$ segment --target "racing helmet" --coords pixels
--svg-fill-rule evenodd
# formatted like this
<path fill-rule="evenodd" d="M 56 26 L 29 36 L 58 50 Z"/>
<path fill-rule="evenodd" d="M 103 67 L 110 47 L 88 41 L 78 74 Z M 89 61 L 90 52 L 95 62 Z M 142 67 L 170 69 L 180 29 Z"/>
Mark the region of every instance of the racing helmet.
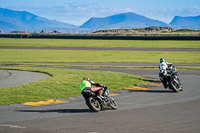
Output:
<path fill-rule="evenodd" d="M 165 59 L 164 58 L 160 58 L 160 63 L 165 62 Z"/>

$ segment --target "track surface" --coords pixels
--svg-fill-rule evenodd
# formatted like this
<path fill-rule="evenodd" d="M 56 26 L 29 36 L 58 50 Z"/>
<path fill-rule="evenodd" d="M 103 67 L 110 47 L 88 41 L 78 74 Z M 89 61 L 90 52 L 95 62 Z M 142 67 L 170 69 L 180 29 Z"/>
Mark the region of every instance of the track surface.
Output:
<path fill-rule="evenodd" d="M 49 78 L 50 76 L 46 74 L 33 72 L 20 71 L 12 70 L 0 70 L 0 88 L 10 87 L 22 84 L 38 81 L 44 79 Z"/>
<path fill-rule="evenodd" d="M 102 133 L 104 132 L 109 133 L 118 132 L 122 133 L 131 132 L 149 132 L 156 133 L 154 132 L 171 133 L 177 132 L 184 133 L 199 133 L 200 129 L 200 91 L 199 87 L 200 77 L 200 72 L 197 70 L 188 71 L 183 69 L 180 73 L 182 79 L 182 83 L 184 87 L 184 92 L 174 93 L 170 90 L 165 90 L 162 86 L 158 87 L 153 86 L 150 90 L 144 91 L 133 91 L 129 93 L 122 93 L 121 95 L 114 97 L 118 103 L 118 110 L 114 111 L 112 110 L 108 110 L 97 113 L 92 113 L 85 104 L 83 98 L 77 98 L 68 103 L 37 107 L 17 105 L 13 105 L 8 107 L 0 107 L 0 133 L 21 133 L 25 132 L 30 133 L 40 132 L 45 133 L 61 133 L 65 132 L 74 133 L 80 132 L 81 133 Z M 148 70 L 140 71 L 140 74 L 152 78 L 158 78 L 157 74 L 157 70 Z M 137 74 L 138 70 L 119 68 L 112 70 L 112 68 L 103 68 L 109 71 L 119 71 L 128 73 Z"/>

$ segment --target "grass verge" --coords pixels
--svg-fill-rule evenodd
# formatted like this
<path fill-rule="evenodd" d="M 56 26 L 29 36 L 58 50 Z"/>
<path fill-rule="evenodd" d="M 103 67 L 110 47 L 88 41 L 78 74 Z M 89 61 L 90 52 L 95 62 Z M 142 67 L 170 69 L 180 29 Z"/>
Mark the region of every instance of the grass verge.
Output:
<path fill-rule="evenodd" d="M 175 63 L 200 63 L 200 52 L 174 52 L 162 51 L 164 52 L 156 51 L 104 51 L 98 51 L 76 50 L 25 50 L 19 49 L 21 50 L 11 49 L 0 49 L 0 61 L 1 63 L 12 62 L 37 62 L 89 62 L 97 62 L 101 63 L 102 62 L 106 63 L 110 62 L 117 63 L 119 62 L 124 63 L 158 63 L 160 58 L 162 57 L 166 59 L 168 61 Z"/>
<path fill-rule="evenodd" d="M 114 47 L 121 48 L 200 48 L 200 41 L 173 41 L 167 40 L 163 41 L 155 40 L 107 40 L 87 39 L 29 39 L 11 38 L 0 38 L 0 46 L 17 46 L 40 47 L 88 47 L 107 48 L 116 48 Z"/>
<path fill-rule="evenodd" d="M 0 67 L 0 69 L 10 69 L 32 71 L 36 71 L 50 74 L 52 76 L 51 78 L 27 84 L 21 85 L 15 87 L 1 88 L 0 91 L 0 105 L 19 104 L 27 102 L 32 102 L 44 100 L 53 99 L 72 97 L 76 97 L 81 95 L 80 92 L 80 88 L 79 86 L 83 76 L 88 76 L 94 81 L 104 84 L 108 86 L 110 91 L 114 91 L 127 88 L 144 83 L 145 82 L 142 77 L 116 72 L 93 71 L 83 70 L 62 69 L 52 68 L 44 68 L 22 67 Z"/>

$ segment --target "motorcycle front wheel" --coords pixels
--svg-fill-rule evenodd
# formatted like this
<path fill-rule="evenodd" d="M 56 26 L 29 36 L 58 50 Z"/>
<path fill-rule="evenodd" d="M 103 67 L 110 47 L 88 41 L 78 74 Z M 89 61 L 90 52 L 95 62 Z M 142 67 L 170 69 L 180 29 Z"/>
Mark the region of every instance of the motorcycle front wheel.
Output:
<path fill-rule="evenodd" d="M 88 106 L 93 112 L 97 112 L 101 111 L 101 105 L 98 99 L 97 99 L 93 97 L 87 97 L 86 100 L 86 102 Z"/>
<path fill-rule="evenodd" d="M 112 98 L 111 97 L 110 105 L 112 109 L 116 110 L 117 108 L 117 102 Z"/>
<path fill-rule="evenodd" d="M 179 91 L 180 85 L 175 82 L 176 81 L 170 81 L 169 83 L 169 87 L 175 92 L 177 93 Z"/>

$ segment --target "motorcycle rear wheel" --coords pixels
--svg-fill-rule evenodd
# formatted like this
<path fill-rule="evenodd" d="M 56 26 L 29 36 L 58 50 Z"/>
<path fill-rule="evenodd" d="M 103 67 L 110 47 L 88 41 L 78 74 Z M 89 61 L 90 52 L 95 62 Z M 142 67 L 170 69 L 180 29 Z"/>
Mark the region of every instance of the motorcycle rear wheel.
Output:
<path fill-rule="evenodd" d="M 88 106 L 93 112 L 97 112 L 101 111 L 101 104 L 100 103 L 96 98 L 92 97 L 87 97 L 86 100 L 86 102 Z"/>

